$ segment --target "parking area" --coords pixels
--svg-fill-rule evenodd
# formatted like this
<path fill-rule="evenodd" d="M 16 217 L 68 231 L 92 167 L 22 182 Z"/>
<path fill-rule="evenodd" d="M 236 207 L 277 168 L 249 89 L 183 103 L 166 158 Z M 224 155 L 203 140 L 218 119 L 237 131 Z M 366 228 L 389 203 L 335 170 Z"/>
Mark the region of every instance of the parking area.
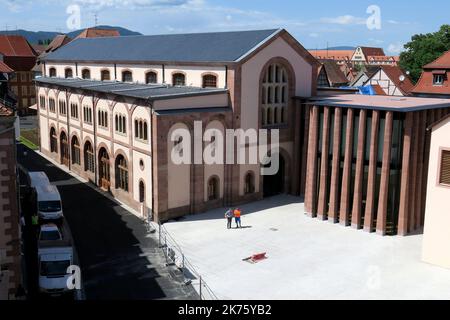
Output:
<path fill-rule="evenodd" d="M 87 300 L 112 300 L 188 299 L 197 299 L 197 294 L 193 288 L 182 283 L 182 278 L 177 268 L 165 266 L 165 259 L 155 239 L 148 234 L 143 222 L 124 207 L 106 195 L 97 191 L 86 183 L 79 180 L 49 161 L 22 145 L 18 145 L 18 161 L 22 168 L 31 171 L 45 171 L 51 182 L 57 186 L 62 198 L 64 215 L 71 229 L 79 259 L 82 273 L 84 296 Z M 31 264 L 27 273 L 32 289 L 36 290 L 37 275 L 33 272 L 36 259 L 29 251 Z M 32 298 L 38 297 L 32 291 Z"/>
<path fill-rule="evenodd" d="M 279 196 L 241 207 L 244 214 L 242 223 L 244 228 L 227 230 L 224 209 L 214 210 L 205 214 L 189 217 L 181 221 L 165 223 L 165 227 L 178 243 L 185 254 L 217 296 L 222 299 L 320 299 L 450 299 L 450 270 L 438 268 L 421 262 L 421 249 L 422 235 L 403 237 L 383 237 L 306 217 L 301 199 L 288 196 Z M 267 259 L 255 264 L 244 262 L 244 258 L 263 252 L 267 253 Z"/>

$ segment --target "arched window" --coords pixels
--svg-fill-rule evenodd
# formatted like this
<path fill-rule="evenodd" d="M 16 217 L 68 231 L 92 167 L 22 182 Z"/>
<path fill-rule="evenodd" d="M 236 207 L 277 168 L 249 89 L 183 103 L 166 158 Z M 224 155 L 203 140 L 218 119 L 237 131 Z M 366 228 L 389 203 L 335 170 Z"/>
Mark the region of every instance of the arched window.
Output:
<path fill-rule="evenodd" d="M 217 88 L 217 77 L 214 75 L 204 75 L 203 78 L 203 85 L 202 83 L 203 88 Z"/>
<path fill-rule="evenodd" d="M 116 187 L 117 189 L 121 189 L 128 192 L 128 169 L 127 162 L 124 157 L 125 156 L 119 155 L 118 155 L 116 159 Z"/>
<path fill-rule="evenodd" d="M 52 127 L 50 131 L 50 148 L 52 153 L 58 153 L 57 140 L 57 136 L 56 131 L 54 127 Z"/>
<path fill-rule="evenodd" d="M 73 72 L 71 68 L 67 68 L 66 70 L 65 68 L 65 78 L 73 78 Z"/>
<path fill-rule="evenodd" d="M 111 80 L 110 71 L 108 70 L 102 70 L 101 73 L 101 81 L 107 81 Z"/>
<path fill-rule="evenodd" d="M 94 173 L 95 171 L 94 155 L 94 151 L 92 145 L 88 140 L 85 144 L 84 151 L 85 167 L 85 171 L 91 172 Z"/>
<path fill-rule="evenodd" d="M 108 128 L 108 113 L 107 111 L 99 110 L 98 113 L 98 122 L 99 126 L 105 128 L 105 129 Z"/>
<path fill-rule="evenodd" d="M 80 145 L 77 137 L 75 135 L 72 139 L 71 147 L 72 149 L 72 164 L 81 165 L 80 149 Z"/>
<path fill-rule="evenodd" d="M 139 184 L 139 199 L 140 203 L 144 203 L 145 201 L 145 185 L 143 181 L 140 181 Z"/>
<path fill-rule="evenodd" d="M 254 174 L 251 172 L 249 172 L 245 177 L 245 186 L 244 188 L 245 194 L 251 194 L 255 192 L 255 183 Z"/>
<path fill-rule="evenodd" d="M 151 72 L 146 73 L 146 83 L 149 84 L 156 84 L 157 82 L 157 75 L 156 73 L 151 71 Z"/>
<path fill-rule="evenodd" d="M 122 82 L 133 82 L 133 79 L 132 72 L 127 70 L 122 72 Z"/>
<path fill-rule="evenodd" d="M 116 132 L 124 134 L 126 134 L 127 130 L 126 129 L 126 116 L 116 114 L 115 117 L 115 128 Z"/>
<path fill-rule="evenodd" d="M 148 141 L 148 125 L 146 121 L 142 120 L 135 120 L 135 138 L 144 141 Z"/>
<path fill-rule="evenodd" d="M 268 66 L 264 73 L 261 90 L 262 94 L 261 101 L 261 108 L 266 109 L 267 111 L 267 117 L 261 117 L 262 125 L 274 125 L 285 124 L 287 121 L 286 116 L 289 100 L 289 86 L 286 68 L 279 64 L 273 64 Z"/>
<path fill-rule="evenodd" d="M 173 86 L 185 86 L 186 82 L 185 75 L 181 73 L 174 73 L 172 77 L 172 82 Z"/>
<path fill-rule="evenodd" d="M 219 199 L 219 179 L 216 177 L 211 177 L 208 183 L 208 197 L 209 201 L 211 201 Z"/>
<path fill-rule="evenodd" d="M 49 76 L 52 77 L 56 77 L 57 75 L 56 68 L 53 67 L 49 69 Z"/>
<path fill-rule="evenodd" d="M 59 100 L 59 111 L 60 115 L 65 115 L 67 114 L 66 101 L 64 100 Z"/>
<path fill-rule="evenodd" d="M 82 78 L 85 79 L 91 79 L 91 77 L 90 70 L 88 69 L 83 69 L 82 72 Z"/>

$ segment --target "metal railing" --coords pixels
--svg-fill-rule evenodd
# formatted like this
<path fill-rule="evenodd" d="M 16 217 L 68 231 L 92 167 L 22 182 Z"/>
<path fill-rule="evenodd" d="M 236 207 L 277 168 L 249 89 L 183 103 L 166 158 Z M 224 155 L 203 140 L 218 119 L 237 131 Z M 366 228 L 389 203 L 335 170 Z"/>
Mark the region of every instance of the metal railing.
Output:
<path fill-rule="evenodd" d="M 163 250 L 166 260 L 166 266 L 176 266 L 182 273 L 185 285 L 192 285 L 198 293 L 201 300 L 219 300 L 218 298 L 207 284 L 202 278 L 190 261 L 186 257 L 180 247 L 163 225 L 159 222 L 158 227 L 158 237 L 159 247 Z"/>

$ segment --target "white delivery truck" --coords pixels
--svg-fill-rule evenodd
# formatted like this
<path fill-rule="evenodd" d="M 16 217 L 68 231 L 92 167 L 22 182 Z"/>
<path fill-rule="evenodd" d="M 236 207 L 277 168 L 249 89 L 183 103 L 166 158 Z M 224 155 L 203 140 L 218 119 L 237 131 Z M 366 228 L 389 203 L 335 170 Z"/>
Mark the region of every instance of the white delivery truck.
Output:
<path fill-rule="evenodd" d="M 56 186 L 52 185 L 37 185 L 35 188 L 35 200 L 37 204 L 37 209 L 39 218 L 43 220 L 57 220 L 63 218 L 63 213 L 61 197 L 58 190 Z"/>
<path fill-rule="evenodd" d="M 72 238 L 69 228 L 65 220 L 61 225 L 57 227 L 61 237 L 48 237 L 50 231 L 56 227 L 56 225 L 43 225 L 38 242 L 39 283 L 39 289 L 41 293 L 53 295 L 59 295 L 68 293 L 74 291 L 68 285 L 68 280 L 73 275 L 69 272 L 69 268 L 77 263 L 76 262 Z"/>

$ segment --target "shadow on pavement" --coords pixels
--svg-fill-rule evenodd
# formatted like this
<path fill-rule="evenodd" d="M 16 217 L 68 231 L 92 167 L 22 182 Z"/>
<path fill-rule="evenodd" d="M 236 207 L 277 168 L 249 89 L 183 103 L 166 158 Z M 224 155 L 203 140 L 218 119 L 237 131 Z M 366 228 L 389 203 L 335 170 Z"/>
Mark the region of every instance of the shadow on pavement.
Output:
<path fill-rule="evenodd" d="M 64 214 L 71 228 L 81 266 L 85 295 L 88 300 L 131 299 L 145 300 L 150 299 L 196 299 L 197 295 L 192 287 L 181 285 L 175 272 L 163 267 L 165 261 L 156 241 L 147 235 L 146 228 L 140 219 L 127 211 L 115 202 L 107 198 L 84 183 L 74 181 L 72 176 L 61 170 L 34 152 L 19 144 L 18 149 L 18 162 L 29 171 L 45 171 L 51 182 L 58 181 L 58 189 L 62 197 Z M 64 185 L 63 181 L 73 181 Z"/>

